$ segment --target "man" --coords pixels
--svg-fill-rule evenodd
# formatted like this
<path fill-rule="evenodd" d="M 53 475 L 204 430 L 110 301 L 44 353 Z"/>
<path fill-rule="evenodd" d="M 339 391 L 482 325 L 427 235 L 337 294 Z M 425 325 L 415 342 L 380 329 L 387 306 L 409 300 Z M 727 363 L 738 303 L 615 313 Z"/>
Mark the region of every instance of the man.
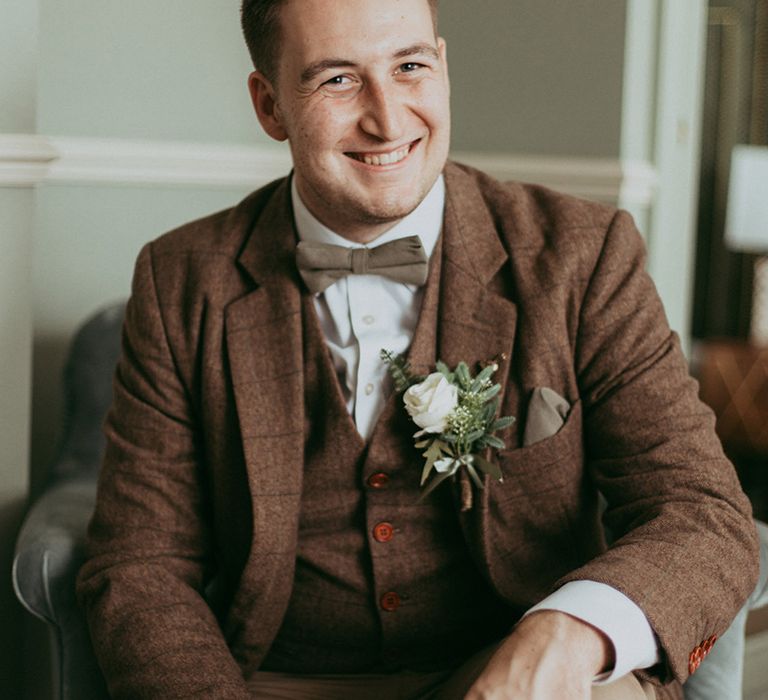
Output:
<path fill-rule="evenodd" d="M 723 456 L 643 264 L 642 245 L 627 215 L 535 187 L 501 184 L 476 171 L 449 163 L 449 91 L 445 42 L 436 35 L 436 2 L 421 0 L 245 0 L 242 20 L 256 68 L 248 81 L 257 116 L 268 135 L 291 144 L 293 177 L 270 184 L 233 209 L 181 228 L 144 247 L 137 265 L 107 431 L 108 445 L 90 537 L 91 557 L 78 580 L 97 653 L 114 697 L 462 698 L 495 699 L 680 697 L 680 684 L 694 671 L 751 590 L 756 576 L 756 541 L 748 504 Z M 507 448 L 492 456 L 505 478 L 479 489 L 459 474 L 419 502 L 422 459 L 412 440 L 414 429 L 378 355 L 381 348 L 407 353 L 415 373 L 429 374 L 439 358 L 449 366 L 497 364 L 502 414 L 518 418 L 503 434 Z M 303 253 L 324 244 L 371 249 L 417 234 L 430 264 L 423 284 L 371 274 L 361 251 L 350 254 L 355 270 L 323 270 Z M 613 545 L 606 550 L 597 493 L 604 494 Z"/>

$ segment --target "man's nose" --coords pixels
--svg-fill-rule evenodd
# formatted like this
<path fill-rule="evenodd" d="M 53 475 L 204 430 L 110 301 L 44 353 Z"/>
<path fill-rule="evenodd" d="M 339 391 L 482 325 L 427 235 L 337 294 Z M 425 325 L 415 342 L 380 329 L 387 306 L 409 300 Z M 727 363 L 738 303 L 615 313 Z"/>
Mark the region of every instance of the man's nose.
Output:
<path fill-rule="evenodd" d="M 376 82 L 370 82 L 365 86 L 363 98 L 364 104 L 360 125 L 365 132 L 383 141 L 393 142 L 398 140 L 403 136 L 405 107 L 402 101 L 402 96 L 398 94 L 397 86 L 389 86 Z"/>

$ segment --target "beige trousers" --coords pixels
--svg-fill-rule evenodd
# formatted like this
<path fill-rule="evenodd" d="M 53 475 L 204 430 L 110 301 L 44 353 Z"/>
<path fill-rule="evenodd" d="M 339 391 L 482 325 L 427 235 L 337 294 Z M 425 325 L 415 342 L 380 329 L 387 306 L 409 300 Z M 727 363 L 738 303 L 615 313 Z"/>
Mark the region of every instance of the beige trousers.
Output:
<path fill-rule="evenodd" d="M 484 668 L 495 650 L 495 646 L 478 653 L 457 669 L 430 673 L 406 671 L 389 674 L 322 675 L 300 675 L 266 672 L 256 672 L 249 681 L 249 689 L 253 698 L 260 700 L 461 700 Z M 642 683 L 633 676 L 629 675 L 609 684 L 593 686 L 592 700 L 655 700 L 655 692 L 650 684 Z M 569 700 L 566 698 L 554 698 L 551 700 Z"/>
<path fill-rule="evenodd" d="M 253 698 L 260 700 L 463 700 L 464 694 L 453 694 L 444 687 L 445 674 L 421 674 L 408 672 L 383 676 L 374 675 L 326 676 L 294 676 L 286 674 L 259 672 L 248 685 Z M 633 676 L 626 676 L 613 683 L 593 687 L 592 700 L 655 700 L 655 693 L 649 684 L 641 683 Z M 553 698 L 553 700 L 567 700 L 567 698 Z"/>

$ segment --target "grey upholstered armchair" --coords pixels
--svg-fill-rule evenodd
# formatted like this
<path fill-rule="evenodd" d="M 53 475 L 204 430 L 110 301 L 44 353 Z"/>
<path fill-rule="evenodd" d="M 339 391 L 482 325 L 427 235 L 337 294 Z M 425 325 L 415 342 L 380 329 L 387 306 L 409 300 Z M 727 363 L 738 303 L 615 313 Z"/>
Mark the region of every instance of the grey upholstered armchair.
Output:
<path fill-rule="evenodd" d="M 84 543 L 86 527 L 94 506 L 97 479 L 104 442 L 101 428 L 112 394 L 112 377 L 119 353 L 124 304 L 120 303 L 106 308 L 86 321 L 73 339 L 65 369 L 65 410 L 63 439 L 51 469 L 44 492 L 27 514 L 17 540 L 13 571 L 13 582 L 18 598 L 28 610 L 51 626 L 55 643 L 54 655 L 58 671 L 55 683 L 55 697 L 64 700 L 99 700 L 108 696 L 102 676 L 93 654 L 84 615 L 75 600 L 74 579 L 84 559 Z"/>

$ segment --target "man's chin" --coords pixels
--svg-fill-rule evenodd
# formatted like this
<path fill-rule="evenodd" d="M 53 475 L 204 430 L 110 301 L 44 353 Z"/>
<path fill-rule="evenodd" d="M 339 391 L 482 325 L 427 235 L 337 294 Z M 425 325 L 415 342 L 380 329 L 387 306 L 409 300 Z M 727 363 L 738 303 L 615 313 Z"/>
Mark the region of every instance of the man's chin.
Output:
<path fill-rule="evenodd" d="M 376 206 L 362 207 L 358 206 L 341 209 L 345 214 L 341 217 L 334 217 L 335 221 L 326 223 L 335 232 L 344 237 L 363 243 L 371 242 L 390 229 L 407 216 L 417 207 L 419 202 L 415 202 L 412 206 L 401 203 L 397 206 Z"/>
<path fill-rule="evenodd" d="M 367 224 L 375 226 L 379 226 L 389 224 L 394 225 L 401 220 L 413 212 L 418 206 L 421 200 L 405 202 L 401 200 L 396 203 L 389 204 L 383 203 L 377 203 L 368 207 L 360 209 L 357 213 L 357 220 L 362 224 Z"/>
<path fill-rule="evenodd" d="M 376 223 L 395 222 L 407 216 L 415 210 L 428 194 L 434 182 L 428 184 L 422 183 L 415 183 L 411 181 L 406 185 L 400 185 L 396 187 L 382 187 L 372 191 L 368 191 L 358 201 L 358 206 L 354 207 L 361 217 Z"/>

